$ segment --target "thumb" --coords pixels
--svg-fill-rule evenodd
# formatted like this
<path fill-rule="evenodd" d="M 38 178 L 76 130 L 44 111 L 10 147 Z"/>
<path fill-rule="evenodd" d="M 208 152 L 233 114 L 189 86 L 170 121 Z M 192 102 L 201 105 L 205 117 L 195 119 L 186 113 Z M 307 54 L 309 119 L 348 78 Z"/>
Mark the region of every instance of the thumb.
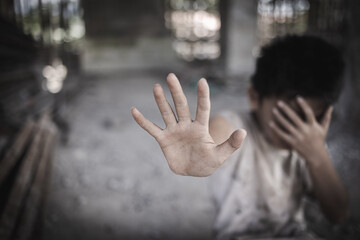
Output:
<path fill-rule="evenodd" d="M 247 134 L 245 130 L 244 129 L 240 129 L 235 131 L 234 131 L 228 139 L 224 142 L 216 147 L 218 156 L 221 161 L 221 164 L 236 150 L 240 147 Z"/>

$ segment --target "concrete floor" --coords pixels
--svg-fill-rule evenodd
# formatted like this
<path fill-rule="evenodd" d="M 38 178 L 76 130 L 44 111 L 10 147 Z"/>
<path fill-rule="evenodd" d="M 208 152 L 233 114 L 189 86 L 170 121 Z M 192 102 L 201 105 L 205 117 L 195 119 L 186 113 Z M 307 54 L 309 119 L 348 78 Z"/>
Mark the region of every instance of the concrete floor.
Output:
<path fill-rule="evenodd" d="M 138 107 L 144 115 L 158 124 L 164 126 L 152 95 L 152 88 L 155 83 L 161 83 L 164 87 L 166 75 L 147 71 L 114 70 L 116 66 L 112 68 L 103 61 L 110 61 L 102 59 L 98 65 L 91 60 L 85 60 L 86 71 L 82 80 L 84 86 L 72 107 L 75 114 L 71 121 L 72 128 L 67 146 L 59 144 L 57 150 L 46 217 L 44 239 L 104 239 L 210 239 L 214 211 L 208 190 L 208 178 L 179 177 L 171 172 L 156 141 L 138 126 L 131 117 L 130 110 L 132 106 Z M 235 88 L 220 89 L 214 85 L 212 100 L 213 112 L 228 106 L 238 109 L 247 107 L 243 92 L 239 95 Z M 193 82 L 187 81 L 184 87 L 194 117 L 196 107 L 196 90 Z M 149 64 L 140 60 L 137 64 Z M 91 54 L 98 56 L 105 53 Z M 114 58 L 120 58 L 115 54 Z"/>

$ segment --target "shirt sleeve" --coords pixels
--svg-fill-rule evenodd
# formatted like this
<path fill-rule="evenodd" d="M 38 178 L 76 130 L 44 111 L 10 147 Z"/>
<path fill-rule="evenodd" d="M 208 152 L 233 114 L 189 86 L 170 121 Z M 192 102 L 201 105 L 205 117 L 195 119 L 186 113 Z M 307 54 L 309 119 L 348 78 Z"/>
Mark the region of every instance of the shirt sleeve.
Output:
<path fill-rule="evenodd" d="M 210 176 L 210 190 L 211 194 L 216 206 L 219 207 L 222 203 L 225 198 L 232 183 L 234 174 L 241 150 L 241 149 L 233 153 L 225 163 Z M 243 127 L 243 122 L 241 118 L 237 112 L 231 111 L 222 111 L 216 114 L 223 117 L 236 129 Z M 245 141 L 243 144 L 244 145 Z"/>
<path fill-rule="evenodd" d="M 240 116 L 240 114 L 236 112 L 228 110 L 224 110 L 226 111 L 222 111 L 216 114 L 223 117 L 236 129 L 243 128 L 244 128 L 244 123 Z"/>

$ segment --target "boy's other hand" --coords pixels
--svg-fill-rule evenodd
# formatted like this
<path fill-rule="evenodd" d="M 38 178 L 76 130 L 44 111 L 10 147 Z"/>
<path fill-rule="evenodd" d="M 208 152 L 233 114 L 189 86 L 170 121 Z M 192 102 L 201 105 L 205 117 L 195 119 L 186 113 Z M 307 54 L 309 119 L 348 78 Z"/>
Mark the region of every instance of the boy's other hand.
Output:
<path fill-rule="evenodd" d="M 317 155 L 322 149 L 325 150 L 325 139 L 329 126 L 333 107 L 331 106 L 327 109 L 323 118 L 320 122 L 317 121 L 314 113 L 309 104 L 302 97 L 297 97 L 297 101 L 301 109 L 305 115 L 305 121 L 301 119 L 301 118 L 292 108 L 282 101 L 278 102 L 277 106 L 272 110 L 277 123 L 271 121 L 269 124 L 276 134 L 306 159 L 309 159 L 309 156 Z"/>
<path fill-rule="evenodd" d="M 312 109 L 304 99 L 299 97 L 297 101 L 305 116 L 305 121 L 300 118 L 296 112 L 283 102 L 278 102 L 278 107 L 282 113 L 275 107 L 273 111 L 276 121 L 282 128 L 272 121 L 270 125 L 278 136 L 286 142 L 295 150 L 304 157 L 308 165 L 313 183 L 313 191 L 320 204 L 323 211 L 330 221 L 335 223 L 339 223 L 345 220 L 349 213 L 349 203 L 347 193 L 331 162 L 330 157 L 325 147 L 325 139 L 329 126 L 333 107 L 331 106 L 327 109 L 323 118 L 318 122 Z M 290 121 L 285 118 L 282 114 L 283 113 Z"/>
<path fill-rule="evenodd" d="M 158 84 L 155 85 L 153 90 L 155 99 L 161 113 L 163 119 L 166 125 L 166 129 L 162 129 L 144 117 L 136 108 L 132 108 L 131 112 L 136 122 L 153 137 L 154 137 L 159 144 L 163 152 L 171 170 L 175 173 L 181 175 L 197 176 L 201 177 L 211 175 L 234 151 L 240 147 L 246 135 L 245 130 L 235 130 L 232 134 L 226 141 L 221 144 L 217 145 L 209 133 L 210 101 L 210 96 L 209 87 L 206 80 L 202 79 L 198 82 L 197 99 L 197 108 L 195 120 L 192 120 L 187 101 L 179 81 L 175 75 L 171 73 L 167 78 L 167 82 L 172 96 L 176 111 L 177 118 L 169 103 L 165 97 L 162 87 Z"/>

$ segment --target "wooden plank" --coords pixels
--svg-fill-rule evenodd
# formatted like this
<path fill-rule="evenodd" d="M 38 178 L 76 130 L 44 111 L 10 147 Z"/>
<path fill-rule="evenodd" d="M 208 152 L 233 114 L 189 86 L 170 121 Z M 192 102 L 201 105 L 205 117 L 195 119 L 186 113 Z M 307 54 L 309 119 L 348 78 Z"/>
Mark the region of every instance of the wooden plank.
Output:
<path fill-rule="evenodd" d="M 29 196 L 26 200 L 25 208 L 21 215 L 15 234 L 13 238 L 19 240 L 27 240 L 31 239 L 32 234 L 35 228 L 39 223 L 39 216 L 42 210 L 43 205 L 46 191 L 45 186 L 47 186 L 50 181 L 49 169 L 52 165 L 53 154 L 55 149 L 56 143 L 56 128 L 50 121 L 48 127 L 43 133 L 43 141 L 44 145 L 43 150 L 40 157 L 40 162 L 36 174 L 34 181 L 33 181 Z M 40 221 L 44 220 L 40 218 Z"/>
<path fill-rule="evenodd" d="M 7 83 L 9 82 L 15 85 L 20 81 L 18 80 L 23 80 L 28 81 L 28 79 L 36 79 L 36 76 L 32 67 L 31 66 L 25 67 L 27 66 L 23 66 L 21 67 L 23 68 L 5 72 L 3 70 L 0 74 L 1 77 L 0 82 L 3 87 L 4 82 L 5 83 Z"/>
<path fill-rule="evenodd" d="M 4 157 L 0 162 L 0 186 L 6 178 L 16 163 L 18 159 L 23 152 L 24 148 L 29 140 L 29 139 L 34 128 L 35 124 L 32 120 L 28 120 L 25 124 L 24 126 L 15 139 L 14 143 L 9 150 L 5 153 Z"/>
<path fill-rule="evenodd" d="M 47 203 L 47 199 L 48 199 L 51 181 L 50 182 L 51 178 L 53 169 L 54 156 L 57 144 L 57 135 L 55 139 L 55 144 L 51 145 L 53 149 L 49 150 L 54 154 L 49 158 L 45 173 L 46 174 L 45 179 L 48 179 L 44 182 L 43 189 L 43 193 L 40 204 L 42 207 L 39 211 L 38 218 L 37 216 L 36 223 L 37 223 L 32 234 L 32 238 L 30 239 L 41 239 L 44 227 L 45 222 L 44 222 Z M 53 127 L 57 133 L 57 128 L 53 123 Z"/>
<path fill-rule="evenodd" d="M 0 240 L 9 240 L 13 231 L 15 227 L 16 221 L 23 203 L 24 198 L 29 189 L 31 180 L 33 179 L 34 174 L 33 167 L 37 162 L 39 158 L 40 150 L 39 145 L 42 135 L 42 131 L 47 118 L 48 118 L 47 114 L 44 114 L 39 121 L 38 125 L 36 126 L 34 139 L 31 143 L 30 147 L 26 154 L 18 172 L 17 177 L 14 183 L 7 202 L 4 209 L 2 216 L 0 218 Z"/>

